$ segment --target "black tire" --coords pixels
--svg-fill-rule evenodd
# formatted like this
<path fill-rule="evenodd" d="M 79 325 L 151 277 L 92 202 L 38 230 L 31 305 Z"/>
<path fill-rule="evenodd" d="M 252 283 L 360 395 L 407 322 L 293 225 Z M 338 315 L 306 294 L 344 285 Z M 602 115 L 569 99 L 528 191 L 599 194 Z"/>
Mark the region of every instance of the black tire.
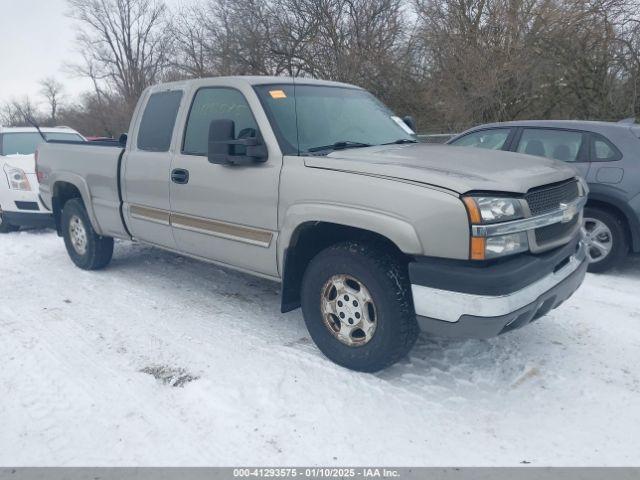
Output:
<path fill-rule="evenodd" d="M 0 213 L 0 234 L 4 234 L 14 232 L 19 230 L 19 226 L 17 226 L 7 223 L 4 219 L 2 215 L 2 213 Z"/>
<path fill-rule="evenodd" d="M 62 210 L 61 221 L 63 235 L 67 251 L 72 261 L 80 268 L 86 270 L 98 270 L 107 266 L 110 262 L 112 257 L 114 245 L 113 238 L 98 235 L 93 228 L 83 203 L 80 199 L 75 198 L 66 202 Z M 86 240 L 84 244 L 84 249 L 78 250 L 74 245 L 71 232 L 71 221 L 78 224 L 84 229 Z"/>
<path fill-rule="evenodd" d="M 611 248 L 608 254 L 596 262 L 589 264 L 588 271 L 592 273 L 603 273 L 615 267 L 621 263 L 627 255 L 629 250 L 629 244 L 626 230 L 623 221 L 616 215 L 604 209 L 593 207 L 586 207 L 584 213 L 585 222 L 589 219 L 594 219 L 604 223 L 611 233 Z"/>
<path fill-rule="evenodd" d="M 400 260 L 386 251 L 384 247 L 362 242 L 345 242 L 330 247 L 322 251 L 311 261 L 304 274 L 301 291 L 302 310 L 305 322 L 312 339 L 325 356 L 337 364 L 356 371 L 374 372 L 384 369 L 406 356 L 415 343 L 419 333 L 419 328 L 416 320 L 407 268 Z M 337 275 L 347 275 L 356 279 L 367 289 L 375 306 L 375 330 L 368 342 L 361 345 L 348 345 L 339 340 L 326 324 L 321 308 L 322 298 L 326 283 Z"/>

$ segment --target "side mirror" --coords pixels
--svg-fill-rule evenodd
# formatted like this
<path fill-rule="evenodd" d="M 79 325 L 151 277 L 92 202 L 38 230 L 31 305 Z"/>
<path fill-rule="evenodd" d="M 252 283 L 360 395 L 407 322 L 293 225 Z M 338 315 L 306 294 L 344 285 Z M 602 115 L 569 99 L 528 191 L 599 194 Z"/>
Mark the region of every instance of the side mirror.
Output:
<path fill-rule="evenodd" d="M 128 137 L 127 133 L 122 133 L 119 137 L 118 141 L 120 145 L 124 146 L 122 147 L 126 146 L 128 138 Z"/>
<path fill-rule="evenodd" d="M 266 147 L 257 134 L 251 137 L 235 139 L 235 125 L 234 121 L 227 119 L 212 120 L 209 127 L 208 150 L 208 160 L 210 163 L 227 165 L 247 165 L 256 162 L 262 162 L 266 161 L 268 156 Z"/>
<path fill-rule="evenodd" d="M 410 116 L 404 116 L 402 119 L 403 121 L 414 133 L 417 132 L 416 127 L 416 123 L 414 117 Z"/>

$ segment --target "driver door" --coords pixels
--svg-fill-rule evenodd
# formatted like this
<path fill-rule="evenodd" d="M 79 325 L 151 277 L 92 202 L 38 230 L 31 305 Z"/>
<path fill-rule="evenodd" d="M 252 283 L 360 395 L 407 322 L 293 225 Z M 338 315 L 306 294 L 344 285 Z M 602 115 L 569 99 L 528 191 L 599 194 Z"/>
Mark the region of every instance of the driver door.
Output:
<path fill-rule="evenodd" d="M 259 127 L 245 93 L 235 88 L 224 86 L 201 87 L 195 92 L 182 137 L 183 141 L 180 151 L 172 160 L 172 180 L 170 187 L 172 229 L 178 250 L 213 261 L 270 276 L 277 276 L 276 248 L 279 175 L 282 163 L 282 156 L 272 155 L 264 162 L 245 165 L 223 165 L 210 163 L 207 158 L 209 128 L 212 120 L 226 119 L 234 121 L 236 138 L 244 138 L 259 135 Z M 249 91 L 252 101 L 259 102 L 253 91 Z M 182 176 L 175 178 L 176 172 Z"/>

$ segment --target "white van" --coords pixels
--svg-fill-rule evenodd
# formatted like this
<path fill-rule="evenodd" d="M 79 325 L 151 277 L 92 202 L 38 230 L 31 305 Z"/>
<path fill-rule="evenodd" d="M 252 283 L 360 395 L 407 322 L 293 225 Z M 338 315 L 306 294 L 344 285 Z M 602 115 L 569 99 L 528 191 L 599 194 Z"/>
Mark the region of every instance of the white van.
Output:
<path fill-rule="evenodd" d="M 6 233 L 17 230 L 22 226 L 29 227 L 45 227 L 53 225 L 51 214 L 42 204 L 39 198 L 38 180 L 36 176 L 34 154 L 38 145 L 45 142 L 35 128 L 27 127 L 0 127 L 0 233 Z M 48 140 L 58 140 L 85 141 L 84 137 L 74 130 L 66 127 L 40 129 Z"/>

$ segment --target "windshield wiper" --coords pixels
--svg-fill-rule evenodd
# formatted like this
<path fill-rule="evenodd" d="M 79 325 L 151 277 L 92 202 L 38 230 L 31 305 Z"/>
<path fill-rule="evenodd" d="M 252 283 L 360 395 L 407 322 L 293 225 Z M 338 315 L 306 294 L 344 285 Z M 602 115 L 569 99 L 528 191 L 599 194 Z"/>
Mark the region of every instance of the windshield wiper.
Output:
<path fill-rule="evenodd" d="M 371 144 L 359 142 L 351 141 L 339 141 L 329 145 L 321 146 L 309 148 L 307 151 L 312 153 L 321 151 L 330 150 L 342 150 L 350 148 L 360 148 L 372 146 Z"/>
<path fill-rule="evenodd" d="M 399 139 L 395 141 L 382 144 L 383 145 L 403 144 L 410 143 L 419 143 L 418 140 L 410 139 Z"/>

